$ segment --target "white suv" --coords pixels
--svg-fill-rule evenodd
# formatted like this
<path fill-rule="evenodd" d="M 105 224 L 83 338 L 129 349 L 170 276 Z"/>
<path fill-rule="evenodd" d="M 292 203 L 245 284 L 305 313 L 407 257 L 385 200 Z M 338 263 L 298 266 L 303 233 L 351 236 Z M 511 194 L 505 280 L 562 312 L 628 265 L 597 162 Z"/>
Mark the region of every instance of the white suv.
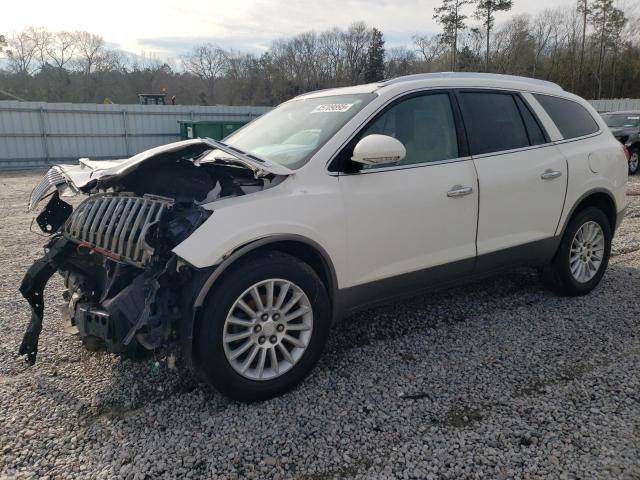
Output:
<path fill-rule="evenodd" d="M 608 262 L 612 237 L 624 213 L 627 162 L 623 149 L 589 103 L 548 82 L 508 76 L 477 74 L 424 74 L 353 87 L 312 92 L 282 104 L 224 140 L 195 139 L 158 147 L 122 161 L 102 162 L 81 159 L 78 166 L 54 166 L 32 193 L 31 208 L 55 185 L 49 204 L 36 220 L 51 237 L 44 258 L 32 266 L 20 288 L 34 310 L 20 352 L 34 362 L 42 319 L 41 293 L 48 278 L 58 269 L 65 276 L 68 319 L 87 346 L 121 353 L 173 344 L 206 380 L 228 396 L 243 400 L 262 400 L 281 393 L 298 383 L 318 361 L 332 323 L 357 309 L 472 280 L 518 265 L 540 266 L 544 281 L 561 295 L 585 295 L 600 282 Z M 90 195 L 74 210 L 59 197 L 78 192 Z"/>

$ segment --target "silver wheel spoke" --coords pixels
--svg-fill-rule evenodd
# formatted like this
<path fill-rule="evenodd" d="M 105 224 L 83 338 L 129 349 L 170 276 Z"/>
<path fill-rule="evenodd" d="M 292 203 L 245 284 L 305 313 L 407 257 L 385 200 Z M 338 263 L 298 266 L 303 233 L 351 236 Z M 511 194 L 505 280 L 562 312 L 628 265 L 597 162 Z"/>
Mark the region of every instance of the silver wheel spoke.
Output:
<path fill-rule="evenodd" d="M 295 294 L 294 294 L 287 304 L 283 307 L 281 309 L 284 314 L 288 313 L 291 308 L 293 308 L 302 297 L 304 295 L 303 292 L 299 292 Z"/>
<path fill-rule="evenodd" d="M 294 361 L 289 352 L 281 343 L 277 346 L 280 351 L 286 360 L 290 362 L 291 363 L 295 362 Z"/>
<path fill-rule="evenodd" d="M 274 308 L 279 309 L 281 308 L 287 294 L 289 290 L 289 283 L 286 283 L 280 287 L 280 291 L 276 302 L 274 306 Z"/>
<path fill-rule="evenodd" d="M 276 375 L 279 373 L 277 355 L 275 348 L 274 349 L 273 347 L 269 349 L 269 353 L 270 357 L 271 367 Z"/>
<path fill-rule="evenodd" d="M 312 327 L 303 323 L 301 324 L 291 324 L 287 326 L 287 331 L 304 331 L 311 330 Z"/>
<path fill-rule="evenodd" d="M 257 287 L 253 287 L 250 292 L 251 296 L 253 299 L 257 309 L 260 311 L 264 310 L 264 306 L 262 302 L 262 300 L 258 291 Z"/>
<path fill-rule="evenodd" d="M 304 343 L 298 339 L 289 335 L 284 335 L 283 339 L 287 341 L 293 345 L 297 347 L 302 348 L 304 347 Z"/>
<path fill-rule="evenodd" d="M 245 320 L 234 316 L 230 316 L 227 320 L 228 323 L 234 325 L 250 328 L 253 326 L 254 322 L 251 320 Z"/>
<path fill-rule="evenodd" d="M 241 299 L 239 299 L 237 303 L 237 306 L 241 309 L 248 315 L 253 318 L 257 317 L 257 312 L 255 311 L 250 307 Z"/>
<path fill-rule="evenodd" d="M 250 347 L 255 344 L 250 340 L 246 341 L 242 346 L 237 349 L 233 351 L 230 357 L 231 360 L 234 360 L 240 356 L 250 348 Z"/>
<path fill-rule="evenodd" d="M 310 307 L 303 306 L 296 310 L 292 313 L 286 315 L 285 318 L 285 322 L 288 322 L 297 318 L 311 311 Z"/>
<path fill-rule="evenodd" d="M 260 350 L 258 346 L 254 345 L 250 353 L 245 360 L 242 365 L 241 370 L 242 373 L 246 372 L 255 358 L 258 352 L 258 350 Z"/>
<path fill-rule="evenodd" d="M 263 348 L 261 349 L 260 350 L 260 354 L 257 367 L 257 374 L 258 378 L 262 378 L 266 359 L 267 351 L 267 350 Z"/>
<path fill-rule="evenodd" d="M 266 298 L 267 302 L 266 307 L 267 309 L 271 309 L 273 305 L 274 295 L 274 281 L 270 281 L 267 285 L 267 289 Z"/>
<path fill-rule="evenodd" d="M 251 335 L 251 331 L 247 329 L 248 330 L 242 331 L 244 332 L 229 334 L 225 334 L 224 339 L 225 343 L 229 343 L 249 337 Z"/>

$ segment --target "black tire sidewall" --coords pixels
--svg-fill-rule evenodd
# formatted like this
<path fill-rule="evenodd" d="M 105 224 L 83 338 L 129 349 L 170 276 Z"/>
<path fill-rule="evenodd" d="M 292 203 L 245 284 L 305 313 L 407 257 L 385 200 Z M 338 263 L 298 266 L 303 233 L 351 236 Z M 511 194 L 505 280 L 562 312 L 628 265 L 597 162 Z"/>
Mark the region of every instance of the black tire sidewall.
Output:
<path fill-rule="evenodd" d="M 554 268 L 558 276 L 564 287 L 565 293 L 571 295 L 585 295 L 594 289 L 600 282 L 607 268 L 610 256 L 612 236 L 612 229 L 608 219 L 602 210 L 595 207 L 589 207 L 577 214 L 568 225 L 564 235 L 558 252 L 554 262 Z M 602 262 L 598 271 L 594 277 L 589 281 L 584 283 L 578 282 L 572 275 L 569 262 L 571 245 L 576 232 L 588 221 L 593 221 L 599 224 L 603 232 L 605 239 L 605 248 Z"/>
<path fill-rule="evenodd" d="M 292 256 L 279 253 L 272 253 L 253 257 L 242 262 L 218 280 L 206 300 L 195 341 L 196 357 L 198 368 L 208 382 L 224 394 L 234 399 L 244 401 L 259 401 L 274 397 L 289 390 L 299 383 L 316 364 L 321 354 L 329 332 L 331 321 L 331 310 L 325 286 L 311 267 Z M 240 295 L 251 285 L 270 278 L 280 278 L 291 281 L 302 289 L 309 299 L 313 312 L 314 323 L 310 342 L 302 357 L 291 370 L 274 380 L 256 381 L 243 377 L 234 370 L 225 356 L 222 339 L 224 324 L 230 308 Z"/>

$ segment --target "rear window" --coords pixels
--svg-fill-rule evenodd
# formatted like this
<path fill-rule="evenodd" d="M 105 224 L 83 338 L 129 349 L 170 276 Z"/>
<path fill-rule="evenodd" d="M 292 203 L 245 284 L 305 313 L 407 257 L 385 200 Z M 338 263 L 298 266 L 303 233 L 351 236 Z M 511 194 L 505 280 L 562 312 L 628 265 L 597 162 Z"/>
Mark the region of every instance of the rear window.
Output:
<path fill-rule="evenodd" d="M 512 95 L 503 93 L 473 92 L 464 92 L 460 94 L 461 106 L 471 146 L 471 153 L 475 155 L 526 147 L 530 145 L 528 135 L 519 110 Z"/>
<path fill-rule="evenodd" d="M 576 102 L 562 98 L 539 94 L 534 94 L 535 97 L 549 115 L 556 125 L 565 140 L 591 134 L 599 131 L 599 126 L 588 111 L 583 106 Z"/>

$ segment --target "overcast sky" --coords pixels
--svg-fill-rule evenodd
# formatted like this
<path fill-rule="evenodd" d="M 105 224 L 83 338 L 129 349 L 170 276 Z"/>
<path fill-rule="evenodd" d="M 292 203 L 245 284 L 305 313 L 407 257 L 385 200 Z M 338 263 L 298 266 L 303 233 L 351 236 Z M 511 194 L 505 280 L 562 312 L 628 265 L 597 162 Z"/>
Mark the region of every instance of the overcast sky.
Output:
<path fill-rule="evenodd" d="M 29 26 L 43 26 L 50 30 L 84 30 L 102 35 L 109 44 L 134 53 L 142 53 L 163 58 L 176 56 L 188 50 L 196 43 L 210 42 L 225 47 L 256 52 L 266 49 L 274 38 L 285 37 L 309 30 L 322 30 L 336 26 L 344 28 L 354 21 L 362 20 L 381 29 L 390 47 L 409 43 L 412 34 L 437 32 L 438 28 L 432 18 L 434 8 L 441 0 L 169 0 L 109 0 L 105 1 L 69 0 L 3 0 L 0 12 L 0 33 L 8 36 Z M 513 13 L 535 13 L 546 8 L 552 8 L 561 4 L 572 5 L 573 0 L 514 0 Z M 498 14 L 497 21 L 506 18 L 507 14 Z"/>

